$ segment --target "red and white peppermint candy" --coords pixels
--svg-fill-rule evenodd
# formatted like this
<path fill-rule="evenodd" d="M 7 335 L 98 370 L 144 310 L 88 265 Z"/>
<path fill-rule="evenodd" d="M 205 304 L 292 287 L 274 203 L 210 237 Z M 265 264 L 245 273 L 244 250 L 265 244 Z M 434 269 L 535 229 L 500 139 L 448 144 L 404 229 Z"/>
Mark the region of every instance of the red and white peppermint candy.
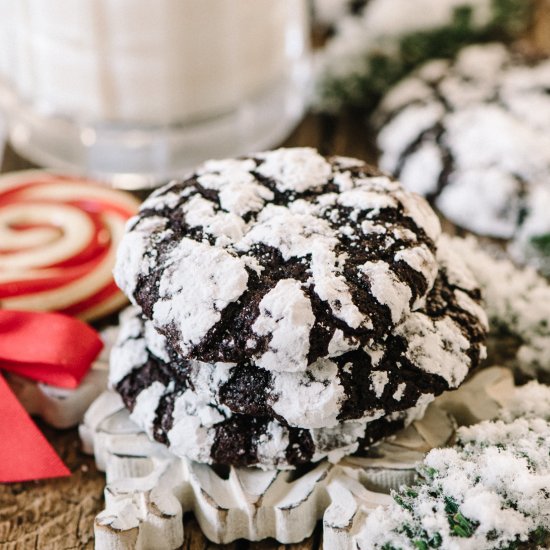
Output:
<path fill-rule="evenodd" d="M 105 187 L 93 181 L 41 171 L 23 171 L 0 176 L 0 307 L 19 310 L 60 311 L 89 321 L 117 310 L 126 300 L 113 281 L 112 274 L 116 250 L 127 220 L 136 213 L 139 202 L 129 194 Z"/>

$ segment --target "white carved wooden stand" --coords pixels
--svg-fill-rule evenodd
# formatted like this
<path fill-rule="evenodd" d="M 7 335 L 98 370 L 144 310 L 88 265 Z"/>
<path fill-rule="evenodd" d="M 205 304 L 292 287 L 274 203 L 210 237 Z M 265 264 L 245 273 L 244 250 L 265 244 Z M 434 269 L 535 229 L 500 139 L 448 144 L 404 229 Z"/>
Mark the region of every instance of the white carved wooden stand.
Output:
<path fill-rule="evenodd" d="M 85 451 L 94 454 L 99 468 L 106 471 L 105 510 L 97 516 L 95 524 L 96 549 L 170 549 L 179 547 L 183 542 L 183 513 L 193 511 L 206 537 L 217 543 L 227 543 L 240 538 L 257 541 L 271 536 L 284 544 L 301 541 L 312 533 L 318 520 L 324 518 L 325 547 L 337 550 L 352 548 L 353 532 L 367 511 L 390 501 L 389 490 L 413 479 L 415 465 L 433 445 L 444 445 L 453 437 L 455 425 L 448 415 L 431 406 L 424 420 L 416 422 L 393 440 L 377 447 L 377 456 L 373 458 L 348 458 L 335 465 L 325 460 L 306 471 L 263 471 L 258 469 L 228 468 L 226 472 L 174 456 L 162 445 L 151 441 L 131 420 L 118 394 L 109 391 L 102 394 L 90 408 L 80 429 Z"/>
<path fill-rule="evenodd" d="M 469 422 L 495 417 L 502 397 L 514 388 L 510 371 L 496 367 L 482 372 L 460 391 L 443 398 L 440 405 L 432 404 L 424 417 L 390 440 L 376 447 L 372 458 L 347 457 L 335 465 L 325 460 L 305 471 L 263 471 L 258 469 L 228 468 L 224 471 L 173 456 L 163 445 L 151 441 L 131 420 L 119 396 L 107 390 L 91 406 L 80 429 L 85 452 L 94 453 L 99 468 L 106 472 L 105 509 L 97 516 L 95 524 L 96 549 L 112 550 L 154 548 L 159 550 L 177 548 L 183 544 L 183 514 L 189 510 L 194 513 L 206 537 L 217 543 L 227 543 L 240 538 L 255 540 L 272 537 L 283 543 L 298 542 L 311 535 L 318 520 L 322 518 L 324 547 L 331 550 L 356 550 L 356 536 L 370 510 L 390 502 L 389 490 L 414 480 L 416 465 L 431 448 L 443 446 L 452 442 L 456 425 L 454 419 L 439 407 L 455 412 Z"/>

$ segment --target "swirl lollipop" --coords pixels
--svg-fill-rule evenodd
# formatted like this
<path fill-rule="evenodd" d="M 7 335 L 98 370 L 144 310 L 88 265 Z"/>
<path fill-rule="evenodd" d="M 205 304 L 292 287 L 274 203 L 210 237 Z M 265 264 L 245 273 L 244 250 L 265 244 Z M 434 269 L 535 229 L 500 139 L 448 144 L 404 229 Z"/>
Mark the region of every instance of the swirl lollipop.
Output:
<path fill-rule="evenodd" d="M 40 171 L 24 171 L 0 176 L 0 307 L 23 310 L 57 310 L 89 321 L 114 311 L 125 303 L 125 299 L 114 283 L 112 275 L 116 249 L 123 232 L 126 221 L 137 211 L 138 201 L 129 194 L 104 187 L 92 181 Z"/>

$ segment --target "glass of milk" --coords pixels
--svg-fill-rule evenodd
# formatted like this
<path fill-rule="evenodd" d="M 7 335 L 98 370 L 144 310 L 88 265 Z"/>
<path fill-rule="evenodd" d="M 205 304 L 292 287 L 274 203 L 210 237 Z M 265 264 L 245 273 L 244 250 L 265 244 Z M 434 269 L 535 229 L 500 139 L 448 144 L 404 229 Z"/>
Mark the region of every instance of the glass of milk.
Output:
<path fill-rule="evenodd" d="M 11 143 L 21 154 L 40 164 L 104 178 L 118 187 L 136 188 L 155 185 L 186 172 L 204 159 L 237 155 L 271 147 L 282 141 L 302 115 L 307 97 L 309 68 L 308 17 L 306 0 L 0 0 L 0 81 L 0 97 L 8 115 Z"/>

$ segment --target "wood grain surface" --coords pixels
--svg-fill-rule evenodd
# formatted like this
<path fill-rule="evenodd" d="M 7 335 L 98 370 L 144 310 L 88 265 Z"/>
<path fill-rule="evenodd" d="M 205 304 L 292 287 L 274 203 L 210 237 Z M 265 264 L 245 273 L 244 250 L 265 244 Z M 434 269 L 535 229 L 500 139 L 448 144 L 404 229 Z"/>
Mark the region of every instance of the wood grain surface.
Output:
<path fill-rule="evenodd" d="M 103 491 L 105 480 L 103 474 L 97 471 L 93 459 L 81 453 L 77 430 L 56 431 L 38 422 L 40 427 L 73 473 L 70 478 L 46 481 L 6 484 L 0 484 L 0 550 L 46 549 L 50 550 L 93 549 L 93 522 L 96 515 L 103 507 Z M 373 163 L 376 158 L 373 136 L 368 134 L 363 115 L 355 113 L 346 113 L 335 119 L 329 116 L 308 114 L 283 145 L 290 146 L 316 146 L 323 154 L 336 154 L 357 157 Z M 215 545 L 206 540 L 193 517 L 188 514 L 185 519 L 185 542 L 182 548 L 186 550 L 202 550 L 218 548 L 229 550 L 313 550 L 321 547 L 321 532 L 319 526 L 312 537 L 302 543 L 285 546 L 271 540 L 254 543 L 240 541 L 224 546 Z M 531 44 L 536 43 L 538 49 L 550 52 L 550 0 L 541 0 L 539 22 L 533 30 Z M 34 167 L 31 163 L 21 158 L 8 146 L 5 151 L 1 168 L 3 172 Z"/>

